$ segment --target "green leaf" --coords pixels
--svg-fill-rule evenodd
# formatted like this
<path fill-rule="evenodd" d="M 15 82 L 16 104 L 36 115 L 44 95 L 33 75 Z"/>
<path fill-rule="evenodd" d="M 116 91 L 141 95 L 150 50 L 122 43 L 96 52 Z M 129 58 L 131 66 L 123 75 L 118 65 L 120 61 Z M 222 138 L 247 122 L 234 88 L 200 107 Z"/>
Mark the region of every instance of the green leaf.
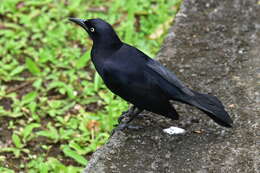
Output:
<path fill-rule="evenodd" d="M 23 140 L 26 141 L 31 133 L 32 133 L 33 129 L 36 128 L 40 127 L 40 124 L 34 123 L 30 123 L 32 124 L 27 125 L 24 129 L 22 133 L 23 137 Z"/>
<path fill-rule="evenodd" d="M 14 69 L 11 71 L 10 76 L 14 76 L 20 73 L 24 70 L 25 67 L 22 65 L 17 66 L 15 69 Z"/>
<path fill-rule="evenodd" d="M 37 132 L 36 135 L 39 136 L 44 136 L 46 137 L 54 140 L 54 142 L 57 142 L 59 138 L 59 136 L 58 131 L 50 124 L 52 123 L 48 123 L 47 128 L 48 126 L 49 130 L 45 130 Z"/>
<path fill-rule="evenodd" d="M 86 52 L 83 56 L 79 58 L 75 65 L 77 69 L 80 69 L 86 66 L 87 62 L 88 63 L 90 59 L 90 51 Z"/>
<path fill-rule="evenodd" d="M 24 96 L 23 96 L 22 100 L 22 104 L 26 104 L 31 102 L 35 100 L 35 99 L 38 95 L 39 94 L 35 91 L 33 91 L 29 93 Z"/>
<path fill-rule="evenodd" d="M 97 91 L 98 91 L 98 88 L 99 90 L 102 84 L 102 80 L 98 73 L 96 71 L 94 79 L 94 90 Z"/>
<path fill-rule="evenodd" d="M 39 166 L 40 173 L 48 173 L 49 172 L 49 168 L 47 164 L 42 162 L 41 163 L 40 161 Z"/>
<path fill-rule="evenodd" d="M 36 89 L 40 89 L 41 86 L 43 81 L 41 80 L 43 79 L 37 79 L 33 84 L 33 85 Z"/>
<path fill-rule="evenodd" d="M 7 147 L 5 148 L 0 148 L 0 153 L 3 152 L 12 152 L 15 156 L 17 159 L 20 155 L 21 151 L 20 147 L 19 149 L 17 148 L 11 147 Z"/>
<path fill-rule="evenodd" d="M 31 113 L 35 113 L 36 107 L 37 107 L 37 103 L 35 102 L 30 102 L 28 105 L 29 110 L 30 108 Z"/>
<path fill-rule="evenodd" d="M 12 139 L 12 140 L 14 144 L 17 148 L 22 148 L 23 146 L 19 137 L 19 136 L 14 133 L 13 132 Z"/>
<path fill-rule="evenodd" d="M 60 172 L 57 170 L 65 170 L 66 169 L 65 165 L 63 165 L 60 161 L 55 158 L 51 157 L 49 157 L 47 161 L 48 165 L 54 169 L 55 171 Z"/>
<path fill-rule="evenodd" d="M 70 149 L 71 148 L 67 146 L 63 146 L 62 152 L 63 151 L 65 155 L 72 158 L 79 163 L 85 166 L 86 165 L 88 161 L 82 156 L 80 155 L 76 152 Z"/>
<path fill-rule="evenodd" d="M 5 173 L 16 173 L 12 170 L 7 168 L 1 167 L 0 168 L 0 172 Z"/>
<path fill-rule="evenodd" d="M 55 82 L 51 82 L 48 87 L 49 90 L 53 88 L 59 88 L 59 92 L 63 94 L 66 92 L 67 92 L 67 93 L 70 99 L 71 98 L 75 98 L 76 94 L 75 96 L 73 88 L 72 86 L 67 84 L 63 82 L 57 81 L 53 81 Z"/>
<path fill-rule="evenodd" d="M 36 76 L 41 74 L 41 71 L 37 64 L 32 60 L 30 58 L 26 58 L 26 66 L 30 72 L 34 75 L 36 75 Z"/>
<path fill-rule="evenodd" d="M 86 154 L 86 151 L 88 151 L 84 148 L 83 148 L 73 141 L 69 143 L 69 146 L 74 149 L 80 154 Z"/>
<path fill-rule="evenodd" d="M 61 107 L 62 106 L 63 106 L 62 102 L 63 103 L 61 100 L 52 100 L 47 103 L 51 106 L 49 107 L 56 109 Z"/>

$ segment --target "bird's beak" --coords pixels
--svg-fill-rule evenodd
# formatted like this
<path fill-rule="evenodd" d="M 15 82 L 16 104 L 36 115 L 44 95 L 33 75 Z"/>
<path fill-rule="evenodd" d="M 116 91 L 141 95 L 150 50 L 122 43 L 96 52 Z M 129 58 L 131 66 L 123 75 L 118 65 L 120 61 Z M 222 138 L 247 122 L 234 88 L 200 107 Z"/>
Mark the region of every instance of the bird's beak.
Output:
<path fill-rule="evenodd" d="M 87 31 L 89 30 L 85 23 L 87 20 L 83 19 L 73 18 L 69 18 L 70 21 L 74 22 L 82 27 Z"/>

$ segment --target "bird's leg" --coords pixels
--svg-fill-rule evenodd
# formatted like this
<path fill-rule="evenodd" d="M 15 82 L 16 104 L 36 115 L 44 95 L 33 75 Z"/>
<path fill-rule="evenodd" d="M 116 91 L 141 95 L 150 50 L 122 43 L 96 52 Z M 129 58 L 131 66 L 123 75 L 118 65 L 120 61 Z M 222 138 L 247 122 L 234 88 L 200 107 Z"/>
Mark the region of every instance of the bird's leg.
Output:
<path fill-rule="evenodd" d="M 138 107 L 133 106 L 133 112 L 129 115 L 129 119 L 123 124 L 128 124 L 135 118 L 139 115 L 139 112 L 140 114 L 143 110 L 136 108 Z"/>
<path fill-rule="evenodd" d="M 124 118 L 132 116 L 130 115 L 133 114 L 134 111 L 136 107 L 134 106 L 132 106 L 129 108 L 130 109 L 122 113 L 118 119 L 118 123 L 122 123 L 121 122 Z"/>
<path fill-rule="evenodd" d="M 123 116 L 124 116 L 123 119 L 126 116 L 130 118 L 125 122 L 121 124 L 120 124 L 114 129 L 113 130 L 111 135 L 113 135 L 115 131 L 120 130 L 124 130 L 125 128 L 134 129 L 138 129 L 142 128 L 139 126 L 134 126 L 129 124 L 132 120 L 136 118 L 143 110 L 137 108 L 137 107 L 134 106 L 130 108 L 129 111 L 120 116 L 120 117 Z M 121 123 L 122 118 L 120 121 Z M 126 114 L 128 115 L 123 115 Z"/>

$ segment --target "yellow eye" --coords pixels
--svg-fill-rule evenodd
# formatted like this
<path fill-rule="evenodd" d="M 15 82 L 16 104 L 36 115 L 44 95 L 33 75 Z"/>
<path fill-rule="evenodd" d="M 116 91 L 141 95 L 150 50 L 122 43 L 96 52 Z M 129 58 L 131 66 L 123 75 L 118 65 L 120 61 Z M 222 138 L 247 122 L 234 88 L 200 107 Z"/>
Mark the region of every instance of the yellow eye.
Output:
<path fill-rule="evenodd" d="M 92 26 L 90 29 L 91 32 L 94 32 L 95 30 Z"/>

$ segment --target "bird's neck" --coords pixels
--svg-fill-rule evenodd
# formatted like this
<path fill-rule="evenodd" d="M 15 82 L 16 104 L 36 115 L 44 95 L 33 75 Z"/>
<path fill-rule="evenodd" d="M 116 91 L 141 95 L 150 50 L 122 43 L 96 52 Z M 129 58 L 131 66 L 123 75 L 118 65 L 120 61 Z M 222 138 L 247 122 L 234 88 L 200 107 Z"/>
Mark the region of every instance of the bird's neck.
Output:
<path fill-rule="evenodd" d="M 113 41 L 103 40 L 101 41 L 93 42 L 93 49 L 96 49 L 102 51 L 100 50 L 105 51 L 113 51 L 118 49 L 122 46 L 122 42 L 120 41 L 121 42 L 117 41 Z"/>
<path fill-rule="evenodd" d="M 100 35 L 98 34 L 94 37 L 93 38 L 93 48 L 105 50 L 106 49 L 112 50 L 120 48 L 122 45 L 123 44 L 114 30 L 110 30 L 110 32 L 108 32 L 105 34 Z"/>
<path fill-rule="evenodd" d="M 93 43 L 92 51 L 95 52 L 94 54 L 99 57 L 105 58 L 110 56 L 112 54 L 116 52 L 123 44 L 119 39 L 109 39 L 107 40 L 101 39 L 99 40 L 94 40 Z"/>
<path fill-rule="evenodd" d="M 106 61 L 110 59 L 110 57 L 114 57 L 110 55 L 112 55 L 120 49 L 123 44 L 123 43 L 120 42 L 120 43 L 101 44 L 96 44 L 94 41 L 91 51 L 91 59 L 96 69 L 100 75 L 101 76 L 103 76 L 103 72 L 104 66 Z"/>

